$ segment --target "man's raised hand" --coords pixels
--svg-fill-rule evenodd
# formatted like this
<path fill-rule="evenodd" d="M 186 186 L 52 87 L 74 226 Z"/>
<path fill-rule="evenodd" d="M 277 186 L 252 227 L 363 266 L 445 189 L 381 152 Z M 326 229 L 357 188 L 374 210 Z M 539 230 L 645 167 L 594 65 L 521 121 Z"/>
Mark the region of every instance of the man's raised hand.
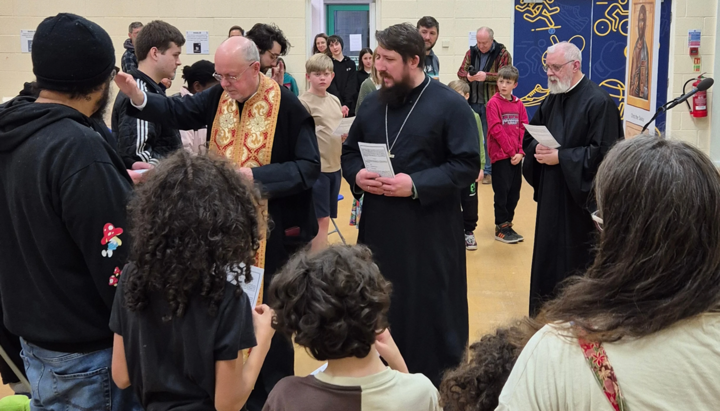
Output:
<path fill-rule="evenodd" d="M 114 80 L 121 92 L 122 92 L 130 98 L 134 105 L 138 106 L 143 104 L 145 97 L 141 90 L 138 87 L 136 82 L 132 76 L 126 73 L 120 72 L 115 76 Z"/>

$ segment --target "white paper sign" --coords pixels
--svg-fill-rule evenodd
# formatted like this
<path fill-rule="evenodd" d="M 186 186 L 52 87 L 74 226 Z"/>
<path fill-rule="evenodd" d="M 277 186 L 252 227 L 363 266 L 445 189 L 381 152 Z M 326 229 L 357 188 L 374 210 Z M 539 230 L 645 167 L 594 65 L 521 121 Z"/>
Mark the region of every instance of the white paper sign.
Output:
<path fill-rule="evenodd" d="M 32 51 L 32 47 L 33 39 L 35 34 L 35 30 L 21 30 L 20 39 L 21 37 L 21 51 L 24 53 L 29 53 Z"/>
<path fill-rule="evenodd" d="M 333 131 L 333 135 L 341 136 L 344 134 L 348 134 L 351 127 L 354 121 L 355 117 L 351 117 L 347 118 L 343 118 L 340 122 L 337 128 Z"/>
<path fill-rule="evenodd" d="M 362 48 L 362 35 L 360 34 L 351 34 L 349 35 L 350 43 L 350 51 L 360 51 Z"/>
<path fill-rule="evenodd" d="M 240 285 L 243 290 L 248 296 L 252 308 L 254 309 L 257 303 L 262 284 L 264 272 L 264 269 L 255 266 L 251 266 L 252 281 L 247 284 L 244 280 L 244 276 L 240 276 Z M 235 285 L 234 274 L 228 273 L 227 281 Z"/>
<path fill-rule="evenodd" d="M 382 177 L 389 178 L 394 178 L 395 175 L 387 148 L 385 144 L 376 144 L 359 142 L 358 143 L 366 170 L 369 172 L 378 174 Z"/>
<path fill-rule="evenodd" d="M 469 47 L 472 47 L 477 45 L 476 31 L 473 31 L 469 32 Z"/>
<path fill-rule="evenodd" d="M 541 126 L 525 124 L 524 125 L 526 129 L 538 143 L 550 148 L 559 148 L 560 145 L 550 132 L 545 126 L 539 125 Z"/>
<path fill-rule="evenodd" d="M 186 33 L 186 54 L 209 54 L 209 31 L 191 31 L 187 30 Z"/>

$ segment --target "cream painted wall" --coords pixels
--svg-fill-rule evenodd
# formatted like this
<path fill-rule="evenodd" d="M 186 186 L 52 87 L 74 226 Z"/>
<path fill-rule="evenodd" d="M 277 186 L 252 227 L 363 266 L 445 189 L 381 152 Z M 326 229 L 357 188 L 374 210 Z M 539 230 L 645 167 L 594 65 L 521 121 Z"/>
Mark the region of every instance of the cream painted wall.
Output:
<path fill-rule="evenodd" d="M 125 51 L 122 45 L 127 37 L 128 25 L 133 21 L 149 22 L 154 19 L 161 19 L 176 26 L 184 34 L 186 30 L 206 30 L 210 32 L 210 55 L 195 56 L 181 55 L 183 66 L 201 59 L 213 60 L 214 53 L 219 44 L 226 38 L 229 27 L 240 24 L 246 31 L 257 22 L 276 23 L 283 31 L 293 46 L 285 60 L 292 74 L 296 76 L 300 87 L 304 87 L 303 75 L 306 50 L 305 46 L 306 30 L 306 0 L 243 0 L 239 1 L 219 0 L 15 0 L 0 0 L 0 97 L 10 97 L 16 95 L 24 82 L 34 80 L 30 55 L 20 53 L 20 29 L 35 29 L 44 18 L 62 12 L 70 12 L 84 16 L 102 26 L 112 37 L 119 67 L 121 54 Z M 181 69 L 178 69 L 178 75 L 169 93 L 178 92 L 182 84 Z"/>
<path fill-rule="evenodd" d="M 127 36 L 127 26 L 134 20 L 145 22 L 155 19 L 162 19 L 178 27 L 183 33 L 187 30 L 208 30 L 211 36 L 210 41 L 211 54 L 207 56 L 180 56 L 184 66 L 203 58 L 211 60 L 215 49 L 225 39 L 228 27 L 238 24 L 247 30 L 256 22 L 275 22 L 285 33 L 293 46 L 285 59 L 290 72 L 294 75 L 300 88 L 304 90 L 304 61 L 309 52 L 309 35 L 312 31 L 310 0 L 245 0 L 239 1 L 219 0 L 164 0 L 150 1 L 128 0 L 0 0 L 0 97 L 15 96 L 24 83 L 33 79 L 30 54 L 20 53 L 20 29 L 36 29 L 44 17 L 65 11 L 82 15 L 104 27 L 110 34 L 115 45 L 118 62 L 124 50 L 122 44 Z M 435 49 L 441 61 L 441 80 L 445 83 L 456 78 L 455 73 L 468 47 L 468 32 L 486 24 L 495 30 L 497 40 L 512 49 L 512 1 L 476 0 L 378 0 L 376 16 L 379 28 L 405 21 L 415 24 L 418 18 L 424 15 L 431 15 L 437 18 L 441 25 L 440 37 Z M 169 92 L 178 92 L 182 81 L 179 76 Z"/>
<path fill-rule="evenodd" d="M 190 64 L 202 58 L 212 60 L 215 49 L 225 38 L 228 27 L 238 24 L 247 29 L 257 22 L 274 22 L 282 28 L 293 46 L 285 59 L 290 72 L 294 75 L 301 90 L 305 89 L 304 64 L 316 23 L 312 16 L 323 15 L 312 8 L 313 0 L 161 0 L 151 1 L 129 0 L 0 0 L 0 97 L 14 97 L 25 82 L 33 79 L 30 55 L 20 53 L 20 29 L 35 29 L 44 17 L 64 11 L 80 14 L 103 26 L 112 36 L 119 62 L 128 24 L 136 20 L 145 22 L 160 18 L 176 26 L 181 30 L 208 30 L 211 36 L 210 41 L 211 54 L 207 56 L 181 56 L 183 64 Z M 506 45 L 512 54 L 513 28 L 513 0 L 376 0 L 375 18 L 379 28 L 402 22 L 414 24 L 422 15 L 432 15 L 438 19 L 441 27 L 439 39 L 435 49 L 441 64 L 441 81 L 446 83 L 456 78 L 455 74 L 468 46 L 468 33 L 485 24 L 494 29 L 498 41 Z M 700 52 L 703 60 L 703 69 L 711 77 L 715 71 L 717 0 L 674 0 L 671 33 L 669 98 L 681 95 L 683 81 L 693 76 L 692 61 L 687 52 L 687 30 L 701 29 L 703 34 Z M 685 106 L 678 106 L 669 114 L 667 131 L 672 137 L 693 143 L 705 151 L 710 152 L 712 118 L 692 120 Z M 170 92 L 177 92 L 183 83 L 179 75 Z M 720 140 L 717 144 L 720 157 Z M 720 129 L 720 121 L 714 125 Z M 708 100 L 712 101 L 712 90 Z"/>
<path fill-rule="evenodd" d="M 434 49 L 440 60 L 440 80 L 444 83 L 457 79 L 456 73 L 469 47 L 468 36 L 470 31 L 475 31 L 482 26 L 488 26 L 494 30 L 496 40 L 505 45 L 512 55 L 513 47 L 513 0 L 379 0 L 378 21 L 381 27 L 386 27 L 393 24 L 408 22 L 414 25 L 421 16 L 428 15 L 435 17 L 440 22 L 440 32 L 439 39 Z M 448 47 L 444 47 L 446 42 Z"/>
<path fill-rule="evenodd" d="M 702 71 L 707 72 L 706 77 L 714 77 L 715 70 L 716 26 L 718 7 L 718 0 L 673 0 L 673 4 L 671 32 L 669 82 L 668 99 L 679 97 L 682 93 L 682 87 L 684 82 L 698 74 L 693 72 L 693 59 L 689 55 L 687 44 L 688 30 L 702 30 L 700 53 L 702 60 Z M 682 104 L 674 108 L 668 117 L 668 121 L 666 129 L 667 135 L 672 138 L 686 141 L 709 153 L 711 144 L 711 128 L 720 128 L 720 121 L 712 119 L 710 113 L 707 118 L 694 119 L 690 114 L 686 105 Z M 708 113 L 712 112 L 713 87 L 708 93 Z"/>

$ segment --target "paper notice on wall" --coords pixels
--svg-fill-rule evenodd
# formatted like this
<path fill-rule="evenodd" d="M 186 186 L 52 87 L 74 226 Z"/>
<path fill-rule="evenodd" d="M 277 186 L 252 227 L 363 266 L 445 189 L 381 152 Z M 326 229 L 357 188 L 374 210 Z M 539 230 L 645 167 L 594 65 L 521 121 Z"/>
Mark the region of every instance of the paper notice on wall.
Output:
<path fill-rule="evenodd" d="M 21 51 L 24 53 L 29 53 L 32 51 L 32 47 L 33 39 L 35 34 L 35 30 L 21 30 L 20 39 L 21 37 Z"/>
<path fill-rule="evenodd" d="M 691 48 L 699 48 L 701 44 L 701 38 L 702 34 L 700 30 L 689 30 L 688 37 L 688 47 Z"/>
<path fill-rule="evenodd" d="M 468 41 L 469 39 L 469 47 L 472 47 L 477 45 L 476 32 L 474 31 L 470 31 Z"/>
<path fill-rule="evenodd" d="M 350 43 L 350 51 L 360 51 L 362 48 L 362 35 L 360 34 L 351 34 L 349 35 Z"/>
<path fill-rule="evenodd" d="M 186 33 L 186 54 L 209 54 L 209 31 L 191 31 L 187 30 Z"/>

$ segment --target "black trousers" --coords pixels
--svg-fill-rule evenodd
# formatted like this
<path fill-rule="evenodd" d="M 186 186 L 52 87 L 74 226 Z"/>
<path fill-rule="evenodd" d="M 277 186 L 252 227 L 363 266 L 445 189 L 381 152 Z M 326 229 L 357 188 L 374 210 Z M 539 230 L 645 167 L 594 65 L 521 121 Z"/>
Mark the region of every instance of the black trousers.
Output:
<path fill-rule="evenodd" d="M 499 225 L 506 222 L 512 222 L 514 217 L 515 209 L 519 200 L 522 181 L 522 161 L 516 165 L 512 165 L 510 159 L 496 161 L 492 166 L 492 186 L 494 193 L 495 224 Z"/>
<path fill-rule="evenodd" d="M 464 232 L 472 232 L 476 229 L 478 220 L 478 204 L 477 189 L 478 183 L 474 182 L 471 186 L 461 191 L 461 204 L 463 216 Z"/>

